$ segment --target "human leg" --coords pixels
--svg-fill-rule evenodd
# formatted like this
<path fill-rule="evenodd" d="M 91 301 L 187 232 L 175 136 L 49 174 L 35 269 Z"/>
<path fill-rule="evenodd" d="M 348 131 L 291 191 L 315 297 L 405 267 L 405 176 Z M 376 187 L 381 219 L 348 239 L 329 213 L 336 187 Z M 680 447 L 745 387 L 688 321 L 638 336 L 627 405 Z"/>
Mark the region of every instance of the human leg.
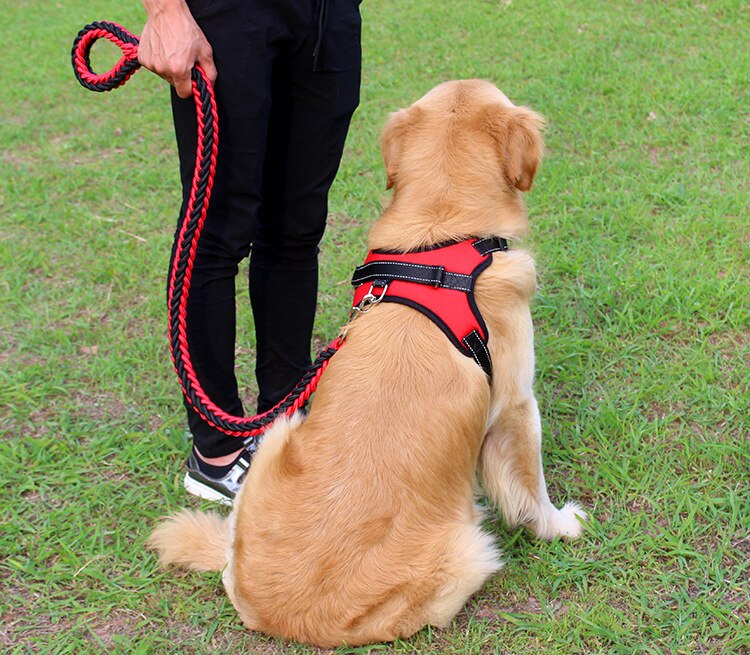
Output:
<path fill-rule="evenodd" d="M 310 364 L 310 346 L 316 306 L 318 279 L 318 245 L 325 229 L 328 193 L 339 166 L 351 117 L 358 103 L 360 77 L 358 3 L 350 1 L 348 14 L 340 16 L 329 15 L 323 42 L 323 55 L 345 52 L 349 56 L 343 64 L 334 56 L 320 58 L 316 66 L 313 54 L 317 40 L 314 30 L 276 62 L 272 87 L 273 107 L 269 123 L 269 140 L 263 176 L 263 204 L 260 210 L 258 232 L 252 247 L 249 277 L 249 286 L 255 324 L 257 348 L 256 373 L 260 390 L 258 409 L 263 412 L 284 398 Z"/>

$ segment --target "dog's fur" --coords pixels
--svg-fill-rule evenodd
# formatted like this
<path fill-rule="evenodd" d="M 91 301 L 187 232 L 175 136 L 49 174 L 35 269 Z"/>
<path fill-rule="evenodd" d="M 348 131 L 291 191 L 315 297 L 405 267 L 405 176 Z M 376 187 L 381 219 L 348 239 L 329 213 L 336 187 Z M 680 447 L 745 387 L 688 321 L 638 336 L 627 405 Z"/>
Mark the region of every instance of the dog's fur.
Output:
<path fill-rule="evenodd" d="M 353 645 L 404 638 L 428 624 L 445 627 L 468 599 L 501 564 L 493 540 L 480 526 L 481 515 L 473 504 L 475 471 L 479 470 L 486 492 L 510 525 L 525 524 L 541 539 L 579 536 L 585 514 L 574 502 L 556 510 L 548 498 L 540 457 L 540 419 L 532 387 L 534 370 L 533 334 L 529 305 L 536 283 L 533 259 L 523 250 L 495 254 L 492 265 L 477 279 L 476 300 L 488 326 L 494 376 L 491 385 L 476 362 L 460 354 L 434 323 L 420 313 L 399 304 L 381 304 L 351 322 L 343 348 L 336 354 L 322 378 L 307 417 L 281 420 L 266 434 L 230 517 L 184 511 L 158 526 L 148 541 L 163 561 L 202 570 L 223 570 L 223 583 L 244 624 L 251 629 L 321 646 Z M 392 201 L 370 232 L 370 247 L 404 251 L 472 236 L 518 238 L 528 229 L 522 193 L 530 188 L 542 156 L 541 117 L 527 108 L 514 106 L 494 85 L 480 80 L 443 83 L 410 107 L 392 114 L 382 134 L 382 147 Z"/>

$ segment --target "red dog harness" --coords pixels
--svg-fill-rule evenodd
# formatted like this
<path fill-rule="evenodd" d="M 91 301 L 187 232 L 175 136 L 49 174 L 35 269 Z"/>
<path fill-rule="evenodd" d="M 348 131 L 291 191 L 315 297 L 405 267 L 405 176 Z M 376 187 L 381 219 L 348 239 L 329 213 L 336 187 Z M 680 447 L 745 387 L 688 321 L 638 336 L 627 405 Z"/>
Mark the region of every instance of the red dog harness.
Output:
<path fill-rule="evenodd" d="M 488 347 L 488 330 L 474 299 L 474 289 L 477 278 L 492 262 L 492 253 L 508 249 L 507 241 L 499 237 L 471 239 L 407 253 L 396 253 L 383 250 L 370 251 L 363 265 L 355 269 L 352 283 L 355 287 L 353 306 L 353 314 L 366 311 L 374 304 L 381 302 L 396 302 L 412 307 L 423 313 L 436 323 L 462 354 L 473 358 L 492 380 L 492 364 Z"/>

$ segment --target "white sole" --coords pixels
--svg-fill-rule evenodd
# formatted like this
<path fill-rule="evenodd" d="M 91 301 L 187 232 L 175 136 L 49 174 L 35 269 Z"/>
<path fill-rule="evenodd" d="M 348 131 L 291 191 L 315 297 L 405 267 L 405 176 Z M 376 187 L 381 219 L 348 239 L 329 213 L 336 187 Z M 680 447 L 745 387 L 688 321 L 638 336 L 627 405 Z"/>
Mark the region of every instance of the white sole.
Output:
<path fill-rule="evenodd" d="M 229 506 L 233 505 L 232 501 L 219 492 L 199 482 L 186 473 L 184 480 L 184 486 L 188 493 L 206 500 L 213 501 Z"/>

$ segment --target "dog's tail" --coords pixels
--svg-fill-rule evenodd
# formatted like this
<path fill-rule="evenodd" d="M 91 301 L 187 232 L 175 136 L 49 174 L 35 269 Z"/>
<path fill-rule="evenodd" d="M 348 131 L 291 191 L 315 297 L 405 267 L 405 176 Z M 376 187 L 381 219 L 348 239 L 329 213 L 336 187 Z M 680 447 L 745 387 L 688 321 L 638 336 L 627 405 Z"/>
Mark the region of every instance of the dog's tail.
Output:
<path fill-rule="evenodd" d="M 172 564 L 200 571 L 221 571 L 227 563 L 227 551 L 230 544 L 230 533 L 228 520 L 216 513 L 198 512 L 184 510 L 167 518 L 154 529 L 147 542 L 148 547 L 158 551 L 160 561 L 163 565 Z"/>

